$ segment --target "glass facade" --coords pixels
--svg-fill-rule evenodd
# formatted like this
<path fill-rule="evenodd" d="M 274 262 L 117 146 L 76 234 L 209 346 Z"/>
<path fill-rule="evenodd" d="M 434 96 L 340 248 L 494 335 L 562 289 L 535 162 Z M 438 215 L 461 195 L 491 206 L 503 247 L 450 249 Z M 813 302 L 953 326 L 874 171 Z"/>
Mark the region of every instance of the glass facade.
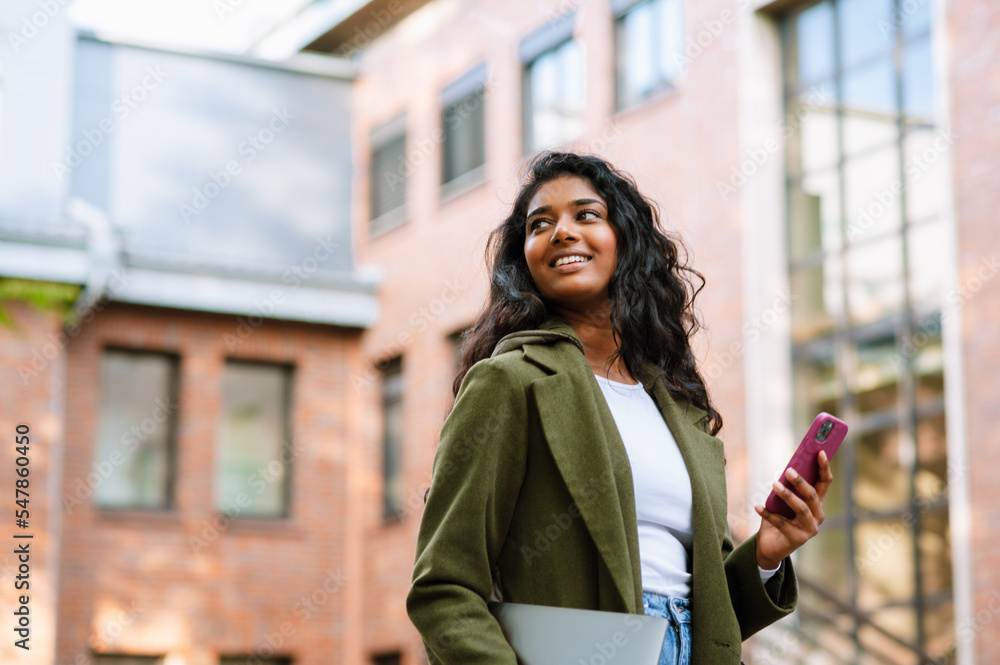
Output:
<path fill-rule="evenodd" d="M 929 657 L 953 663 L 955 646 L 947 491 L 948 484 L 941 329 L 944 278 L 939 253 L 945 231 L 945 154 L 951 147 L 951 133 L 935 123 L 929 4 L 894 0 L 827 0 L 793 10 L 782 19 L 786 121 L 788 125 L 787 182 L 789 271 L 794 300 L 792 323 L 796 429 L 805 430 L 816 413 L 827 410 L 850 423 L 851 432 L 834 461 L 835 482 L 826 501 L 827 519 L 815 544 L 801 550 L 800 568 L 805 579 L 801 628 L 851 662 L 923 663 Z"/>

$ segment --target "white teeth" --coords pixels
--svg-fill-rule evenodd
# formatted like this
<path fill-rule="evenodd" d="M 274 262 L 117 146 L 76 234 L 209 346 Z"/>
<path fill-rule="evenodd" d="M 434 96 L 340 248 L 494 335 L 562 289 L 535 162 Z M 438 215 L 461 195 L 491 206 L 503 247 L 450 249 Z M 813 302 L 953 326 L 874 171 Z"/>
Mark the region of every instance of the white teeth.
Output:
<path fill-rule="evenodd" d="M 569 256 L 558 259 L 553 266 L 558 267 L 565 264 L 577 262 L 584 262 L 590 260 L 589 258 L 583 256 L 576 255 L 572 256 Z"/>

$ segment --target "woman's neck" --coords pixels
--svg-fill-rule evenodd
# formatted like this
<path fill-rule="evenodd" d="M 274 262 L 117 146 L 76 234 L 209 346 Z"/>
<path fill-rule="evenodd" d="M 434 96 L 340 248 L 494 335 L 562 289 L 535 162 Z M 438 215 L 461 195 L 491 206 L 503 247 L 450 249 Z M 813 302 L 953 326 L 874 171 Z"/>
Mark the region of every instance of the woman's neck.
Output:
<path fill-rule="evenodd" d="M 585 357 L 595 373 L 617 382 L 633 384 L 636 382 L 627 370 L 624 361 L 620 358 L 608 369 L 609 362 L 618 348 L 614 338 L 613 330 L 609 315 L 603 314 L 598 316 L 557 309 L 556 313 L 568 322 L 583 344 Z"/>

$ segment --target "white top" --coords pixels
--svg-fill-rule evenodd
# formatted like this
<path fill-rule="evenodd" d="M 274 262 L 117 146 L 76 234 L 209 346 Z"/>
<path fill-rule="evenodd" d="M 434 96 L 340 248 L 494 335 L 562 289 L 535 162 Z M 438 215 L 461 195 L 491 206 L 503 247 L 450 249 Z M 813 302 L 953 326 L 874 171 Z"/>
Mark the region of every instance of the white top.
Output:
<path fill-rule="evenodd" d="M 692 492 L 689 474 L 679 448 L 655 402 L 640 383 L 628 384 L 611 381 L 599 375 L 595 375 L 617 426 L 629 459 L 634 489 L 643 591 L 665 596 L 690 597 L 690 561 L 693 538 L 692 515 Z M 778 569 L 769 571 L 759 568 L 762 580 L 766 582 Z"/>

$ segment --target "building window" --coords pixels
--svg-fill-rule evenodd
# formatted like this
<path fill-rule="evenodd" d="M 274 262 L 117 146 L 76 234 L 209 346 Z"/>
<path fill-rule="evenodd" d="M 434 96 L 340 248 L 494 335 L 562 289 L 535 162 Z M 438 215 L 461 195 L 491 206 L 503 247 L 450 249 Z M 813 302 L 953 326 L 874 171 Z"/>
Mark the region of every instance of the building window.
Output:
<path fill-rule="evenodd" d="M 223 513 L 265 517 L 286 517 L 289 512 L 290 464 L 293 452 L 290 445 L 289 409 L 291 398 L 291 366 L 230 360 L 226 363 L 223 381 L 223 409 L 218 457 L 217 506 Z"/>
<path fill-rule="evenodd" d="M 530 153 L 567 144 L 581 136 L 584 128 L 585 70 L 582 43 L 572 38 L 573 15 L 568 15 L 551 23 L 521 42 L 520 53 L 524 68 L 523 102 L 524 106 L 524 143 L 526 152 Z"/>
<path fill-rule="evenodd" d="M 376 234 L 393 227 L 405 220 L 406 185 L 407 179 L 405 116 L 400 116 L 373 132 L 370 140 L 372 148 L 370 178 L 370 195 L 371 233 Z"/>
<path fill-rule="evenodd" d="M 447 193 L 468 184 L 468 180 L 480 180 L 485 159 L 485 125 L 486 65 L 481 64 L 442 91 L 443 161 L 442 182 Z"/>
<path fill-rule="evenodd" d="M 612 3 L 616 16 L 616 66 L 617 108 L 622 109 L 636 104 L 661 91 L 671 87 L 673 82 L 683 71 L 684 59 L 684 41 L 683 0 L 647 0 L 636 4 L 634 0 Z"/>
<path fill-rule="evenodd" d="M 101 372 L 100 420 L 94 467 L 100 480 L 93 489 L 96 504 L 102 508 L 123 509 L 168 509 L 172 507 L 175 459 L 174 442 L 177 407 L 177 357 L 165 354 L 113 349 L 106 349 L 102 355 Z"/>
<path fill-rule="evenodd" d="M 264 657 L 257 653 L 240 656 L 225 656 L 219 658 L 219 665 L 292 665 L 292 659 L 288 657 Z"/>
<path fill-rule="evenodd" d="M 937 662 L 954 662 L 954 634 L 941 328 L 944 277 L 937 254 L 944 243 L 947 174 L 942 167 L 951 136 L 935 123 L 929 4 L 887 0 L 829 0 L 790 12 L 782 21 L 788 149 L 788 249 L 793 301 L 793 356 L 797 428 L 803 431 L 819 410 L 834 413 L 851 423 L 851 432 L 834 461 L 835 481 L 826 500 L 827 519 L 814 546 L 802 549 L 800 569 L 805 580 L 801 624 L 825 644 L 835 626 L 841 626 L 846 661 L 880 656 L 894 663 L 919 663 L 928 655 Z M 836 619 L 829 618 L 831 597 L 841 600 Z"/>
<path fill-rule="evenodd" d="M 402 517 L 404 508 L 403 493 L 402 452 L 402 405 L 403 383 L 401 358 L 397 357 L 382 363 L 383 452 L 383 519 L 388 522 Z"/>
<path fill-rule="evenodd" d="M 92 658 L 93 665 L 161 665 L 166 661 L 163 656 L 134 655 L 114 654 L 94 654 Z"/>

